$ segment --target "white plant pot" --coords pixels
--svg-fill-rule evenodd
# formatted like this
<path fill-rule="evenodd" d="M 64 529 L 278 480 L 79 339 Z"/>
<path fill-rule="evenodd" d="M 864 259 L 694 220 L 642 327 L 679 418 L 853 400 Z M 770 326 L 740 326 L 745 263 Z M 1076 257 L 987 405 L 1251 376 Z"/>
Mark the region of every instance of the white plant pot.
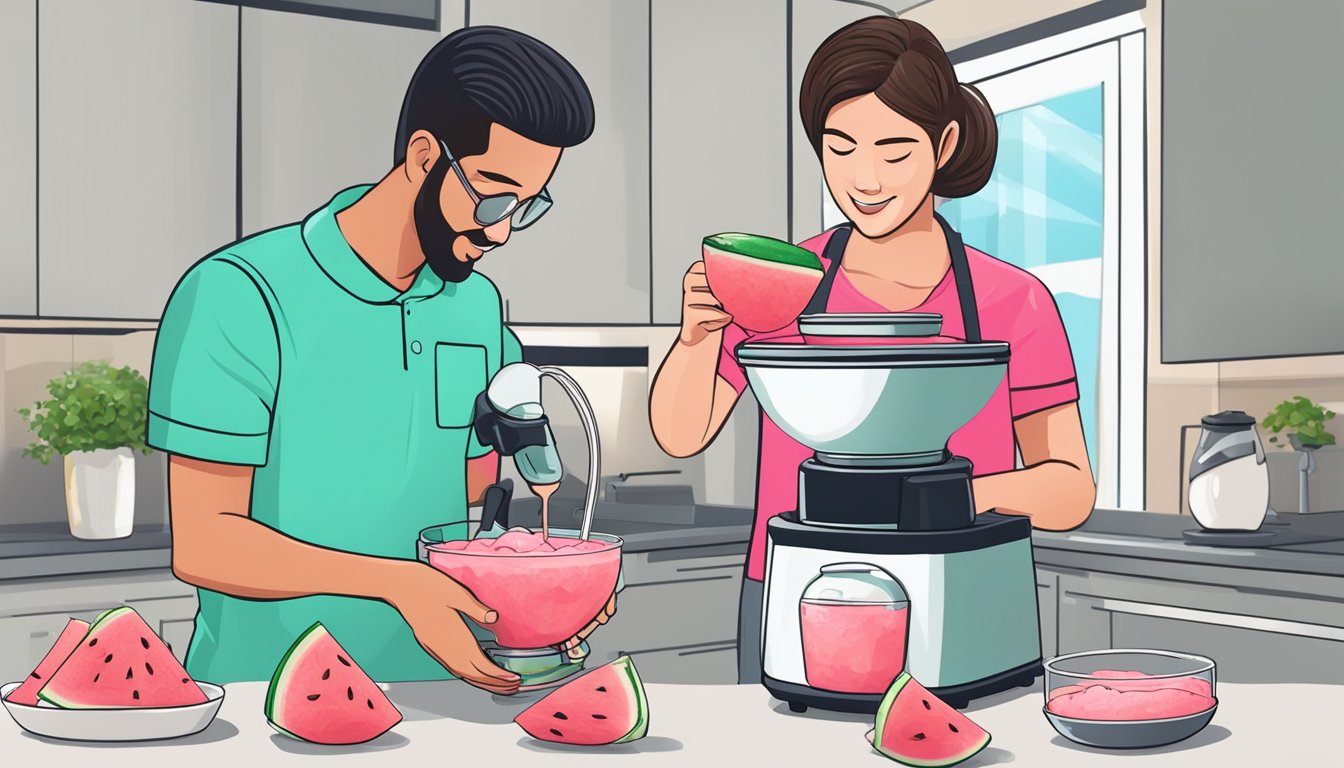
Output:
<path fill-rule="evenodd" d="M 132 535 L 134 519 L 135 463 L 133 450 L 127 447 L 74 453 L 64 456 L 66 500 L 70 529 L 75 537 L 83 539 L 115 539 Z"/>

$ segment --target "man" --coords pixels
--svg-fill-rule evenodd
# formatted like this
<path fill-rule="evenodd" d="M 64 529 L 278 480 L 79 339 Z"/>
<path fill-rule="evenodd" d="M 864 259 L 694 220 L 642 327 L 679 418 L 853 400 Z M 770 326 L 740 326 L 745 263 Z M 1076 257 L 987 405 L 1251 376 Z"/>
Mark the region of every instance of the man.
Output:
<path fill-rule="evenodd" d="M 186 273 L 167 304 L 156 343 L 149 406 L 148 443 L 170 454 L 169 479 L 174 573 L 199 588 L 200 607 L 187 657 L 189 674 L 213 682 L 269 679 L 286 648 L 313 621 L 321 621 L 373 678 L 383 681 L 439 679 L 450 673 L 480 687 L 504 694 L 516 692 L 520 678 L 488 661 L 463 615 L 486 628 L 498 615 L 455 581 L 414 559 L 417 535 L 426 526 L 466 520 L 466 509 L 498 475 L 498 459 L 476 438 L 471 425 L 474 400 L 500 366 L 521 360 L 520 342 L 501 322 L 499 292 L 472 268 L 477 260 L 544 213 L 551 201 L 545 190 L 564 149 L 587 140 L 595 122 L 590 94 L 578 72 L 556 52 L 533 38 L 505 29 L 480 26 L 446 36 L 422 61 L 406 92 L 396 141 L 395 168 L 375 185 L 348 188 L 302 222 L 254 235 L 207 257 Z"/>

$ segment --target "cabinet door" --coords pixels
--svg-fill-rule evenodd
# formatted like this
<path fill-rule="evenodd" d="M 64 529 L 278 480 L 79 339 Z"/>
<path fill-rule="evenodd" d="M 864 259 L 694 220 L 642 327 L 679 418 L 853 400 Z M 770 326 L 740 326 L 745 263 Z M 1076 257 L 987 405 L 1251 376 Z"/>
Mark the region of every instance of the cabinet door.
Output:
<path fill-rule="evenodd" d="M 237 8 L 216 3 L 163 0 L 44 0 L 39 6 L 38 56 L 40 308 L 44 316 L 117 319 L 158 319 L 174 285 L 191 264 L 234 239 L 236 227 Z"/>
<path fill-rule="evenodd" d="M 701 255 L 702 237 L 719 232 L 742 231 L 785 239 L 789 238 L 789 157 L 787 141 L 792 93 L 788 79 L 786 52 L 788 4 L 774 0 L 656 0 L 652 1 L 652 178 L 653 322 L 680 323 L 683 275 Z"/>
<path fill-rule="evenodd" d="M 49 613 L 0 618 L 0 682 L 20 681 L 28 676 L 51 648 L 71 618 L 92 622 L 101 611 L 87 610 L 74 612 Z"/>
<path fill-rule="evenodd" d="M 499 25 L 532 35 L 556 50 L 581 73 L 593 97 L 596 117 L 594 133 L 585 143 L 565 151 L 549 189 L 556 204 L 545 218 L 481 260 L 479 269 L 496 282 L 507 305 L 510 322 L 641 324 L 649 323 L 650 232 L 649 227 L 649 4 L 624 0 L 478 0 L 470 5 L 472 25 Z"/>
<path fill-rule="evenodd" d="M 8 2 L 0 5 L 0 105 L 0 166 L 0 231 L 5 232 L 5 242 L 0 248 L 0 316 L 31 316 L 37 312 L 36 223 L 36 84 L 36 2 Z"/>
<path fill-rule="evenodd" d="M 244 235 L 299 221 L 347 187 L 379 181 L 392 167 L 397 126 L 404 93 L 419 62 L 440 38 L 440 33 L 295 13 L 243 8 L 241 33 L 242 227 Z M 443 20 L 446 29 L 461 25 L 461 13 Z"/>
<path fill-rule="evenodd" d="M 1058 654 L 1058 574 L 1038 568 L 1036 577 L 1042 656 L 1047 659 Z"/>

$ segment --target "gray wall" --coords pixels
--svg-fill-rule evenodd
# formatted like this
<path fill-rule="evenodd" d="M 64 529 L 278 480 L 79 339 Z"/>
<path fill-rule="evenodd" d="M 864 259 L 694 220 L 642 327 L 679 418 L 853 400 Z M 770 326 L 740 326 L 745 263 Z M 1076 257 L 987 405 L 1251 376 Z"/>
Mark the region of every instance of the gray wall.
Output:
<path fill-rule="evenodd" d="M 1344 4 L 1319 0 L 1284 0 L 1271 4 L 1221 0 L 1182 0 L 1163 4 L 1162 209 L 1162 361 L 1181 362 L 1344 352 L 1344 258 L 1340 245 L 1339 216 L 1344 207 L 1344 154 L 1339 147 L 1339 130 L 1344 121 L 1344 50 L 1338 43 L 1344 25 Z"/>

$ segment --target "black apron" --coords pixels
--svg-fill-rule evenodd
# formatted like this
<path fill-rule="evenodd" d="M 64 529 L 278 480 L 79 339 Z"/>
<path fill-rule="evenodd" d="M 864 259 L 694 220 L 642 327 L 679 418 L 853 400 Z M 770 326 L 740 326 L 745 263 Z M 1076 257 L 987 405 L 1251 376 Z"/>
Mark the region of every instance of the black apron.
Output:
<path fill-rule="evenodd" d="M 962 315 L 965 341 L 969 343 L 978 343 L 982 341 L 980 330 L 978 311 L 965 247 L 959 234 L 938 214 L 934 212 L 934 217 L 942 228 L 948 245 L 952 271 Z M 804 315 L 826 313 L 833 284 L 842 262 L 845 247 L 852 231 L 852 224 L 847 223 L 836 228 L 824 249 L 823 255 L 830 263 L 815 293 L 804 311 Z"/>

